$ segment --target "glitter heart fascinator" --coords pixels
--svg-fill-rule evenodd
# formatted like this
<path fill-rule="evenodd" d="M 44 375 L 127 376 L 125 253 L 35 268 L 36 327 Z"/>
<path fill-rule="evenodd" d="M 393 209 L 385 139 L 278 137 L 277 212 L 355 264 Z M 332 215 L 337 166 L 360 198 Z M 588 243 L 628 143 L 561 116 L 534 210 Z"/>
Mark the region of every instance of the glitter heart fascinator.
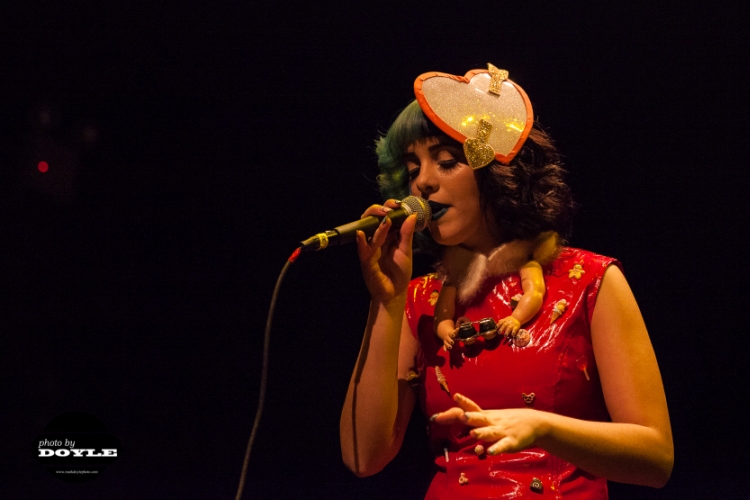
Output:
<path fill-rule="evenodd" d="M 414 85 L 416 98 L 423 112 L 439 129 L 462 144 L 469 165 L 474 169 L 482 168 L 496 159 L 503 164 L 508 164 L 521 149 L 533 125 L 533 110 L 527 95 L 520 86 L 508 79 L 508 72 L 488 63 L 488 70 L 470 70 L 464 77 L 436 72 L 424 73 L 417 78 Z"/>

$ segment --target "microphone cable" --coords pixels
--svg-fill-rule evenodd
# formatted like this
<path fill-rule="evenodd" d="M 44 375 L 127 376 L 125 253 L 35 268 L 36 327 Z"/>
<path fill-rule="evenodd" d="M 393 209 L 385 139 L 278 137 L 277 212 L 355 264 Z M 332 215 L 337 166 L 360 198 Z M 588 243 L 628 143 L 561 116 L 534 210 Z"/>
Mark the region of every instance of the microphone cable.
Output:
<path fill-rule="evenodd" d="M 288 269 L 301 253 L 303 247 L 299 247 L 290 256 L 279 274 L 273 293 L 269 309 L 264 336 L 263 356 L 259 394 L 259 399 L 255 418 L 245 454 L 238 488 L 235 500 L 241 500 L 245 482 L 252 447 L 259 425 L 264 405 L 267 380 L 270 337 L 271 326 L 279 290 L 284 277 Z"/>
<path fill-rule="evenodd" d="M 271 326 L 279 290 L 284 277 L 288 269 L 298 257 L 303 250 L 320 250 L 326 248 L 331 243 L 336 244 L 349 243 L 355 241 L 357 232 L 362 230 L 367 236 L 371 236 L 385 219 L 389 217 L 398 228 L 403 221 L 411 215 L 417 215 L 417 222 L 416 229 L 420 231 L 425 228 L 432 218 L 432 208 L 427 200 L 414 196 L 409 196 L 400 201 L 402 210 L 392 211 L 382 218 L 371 216 L 359 220 L 316 235 L 304 241 L 290 256 L 279 274 L 273 293 L 269 309 L 264 337 L 263 356 L 258 405 L 255 418 L 245 454 L 238 488 L 235 500 L 241 500 L 246 479 L 251 451 L 258 429 L 264 405 L 266 390 Z"/>

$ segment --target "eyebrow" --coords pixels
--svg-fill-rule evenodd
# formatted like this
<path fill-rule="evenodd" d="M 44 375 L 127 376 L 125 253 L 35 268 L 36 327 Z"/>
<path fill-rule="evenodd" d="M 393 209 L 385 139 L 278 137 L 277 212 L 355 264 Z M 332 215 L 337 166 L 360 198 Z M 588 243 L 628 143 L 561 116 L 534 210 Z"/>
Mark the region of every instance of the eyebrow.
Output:
<path fill-rule="evenodd" d="M 451 148 L 456 149 L 454 145 L 450 144 L 450 142 L 446 139 L 440 139 L 437 143 L 431 146 L 430 145 L 428 149 L 431 153 L 432 152 L 439 149 L 446 148 Z"/>
<path fill-rule="evenodd" d="M 457 152 L 462 157 L 462 151 L 461 147 L 454 144 L 452 139 L 446 136 L 442 137 L 438 137 L 438 142 L 428 147 L 428 151 L 431 153 L 441 149 L 450 149 Z M 412 162 L 417 163 L 418 162 L 418 158 L 414 152 L 405 152 L 402 156 L 403 161 L 406 162 L 412 160 Z"/>
<path fill-rule="evenodd" d="M 428 148 L 432 155 L 435 151 L 443 150 L 447 150 L 453 155 L 455 159 L 462 163 L 466 163 L 465 153 L 461 145 L 456 143 L 454 140 L 448 137 L 440 137 L 439 142 Z"/>

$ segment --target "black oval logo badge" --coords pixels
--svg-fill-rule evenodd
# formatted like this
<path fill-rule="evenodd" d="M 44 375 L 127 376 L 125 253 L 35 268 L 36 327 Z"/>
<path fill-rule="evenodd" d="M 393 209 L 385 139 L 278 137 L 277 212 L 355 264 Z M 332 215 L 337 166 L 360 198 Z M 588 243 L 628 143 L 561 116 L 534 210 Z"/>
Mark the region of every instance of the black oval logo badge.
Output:
<path fill-rule="evenodd" d="M 117 460 L 120 452 L 120 443 L 116 436 L 109 433 L 103 423 L 91 415 L 81 412 L 72 412 L 61 415 L 54 419 L 34 441 L 33 455 L 36 460 L 43 465 L 54 475 L 63 481 L 77 483 L 88 481 L 98 476 L 110 464 Z"/>

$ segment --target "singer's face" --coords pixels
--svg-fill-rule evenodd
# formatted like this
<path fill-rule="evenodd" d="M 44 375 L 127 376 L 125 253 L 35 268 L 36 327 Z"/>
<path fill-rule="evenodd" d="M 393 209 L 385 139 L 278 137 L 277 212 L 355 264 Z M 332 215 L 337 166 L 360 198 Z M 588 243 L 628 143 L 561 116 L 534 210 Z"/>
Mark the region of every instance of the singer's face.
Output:
<path fill-rule="evenodd" d="M 487 219 L 480 206 L 479 190 L 474 172 L 466 162 L 461 147 L 447 137 L 431 137 L 421 141 L 415 142 L 406 149 L 405 158 L 409 174 L 411 194 L 433 202 L 433 217 L 428 227 L 434 240 L 440 244 L 450 246 L 461 244 L 475 251 L 488 251 L 496 246 L 489 227 Z"/>

